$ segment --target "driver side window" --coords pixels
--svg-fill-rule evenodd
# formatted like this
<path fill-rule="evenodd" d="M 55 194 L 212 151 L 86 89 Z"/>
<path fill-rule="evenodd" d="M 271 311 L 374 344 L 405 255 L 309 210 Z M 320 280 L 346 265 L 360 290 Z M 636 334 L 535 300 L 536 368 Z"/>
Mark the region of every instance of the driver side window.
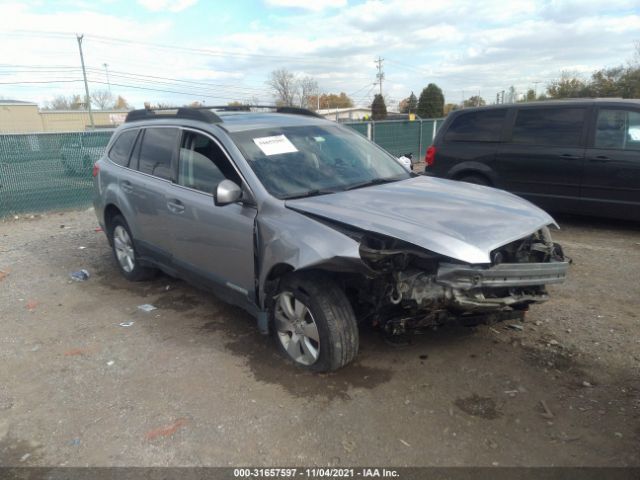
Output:
<path fill-rule="evenodd" d="M 180 147 L 178 170 L 178 184 L 189 188 L 208 193 L 213 193 L 214 189 L 223 179 L 233 180 L 236 184 L 241 185 L 240 178 L 222 149 L 209 137 L 199 133 L 190 131 L 183 131 Z"/>

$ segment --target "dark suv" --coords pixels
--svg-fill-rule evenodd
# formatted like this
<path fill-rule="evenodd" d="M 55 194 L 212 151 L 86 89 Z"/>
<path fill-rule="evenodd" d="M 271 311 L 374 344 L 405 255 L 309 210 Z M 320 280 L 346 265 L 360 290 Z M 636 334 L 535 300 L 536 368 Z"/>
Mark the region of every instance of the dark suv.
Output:
<path fill-rule="evenodd" d="M 598 99 L 552 101 L 494 106 L 456 111 L 449 115 L 427 152 L 425 174 L 497 187 L 517 194 L 550 211 L 602 216 L 624 219 L 640 220 L 640 100 Z"/>

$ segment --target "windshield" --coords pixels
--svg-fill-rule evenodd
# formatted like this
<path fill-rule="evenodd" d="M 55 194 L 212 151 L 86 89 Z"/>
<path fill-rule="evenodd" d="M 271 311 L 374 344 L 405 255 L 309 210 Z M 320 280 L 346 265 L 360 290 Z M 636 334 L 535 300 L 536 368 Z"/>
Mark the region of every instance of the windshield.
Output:
<path fill-rule="evenodd" d="M 258 178 L 272 195 L 282 199 L 331 193 L 373 184 L 410 178 L 410 173 L 388 154 L 375 145 L 356 133 L 335 125 L 313 125 L 256 130 L 232 133 L 232 137 Z"/>

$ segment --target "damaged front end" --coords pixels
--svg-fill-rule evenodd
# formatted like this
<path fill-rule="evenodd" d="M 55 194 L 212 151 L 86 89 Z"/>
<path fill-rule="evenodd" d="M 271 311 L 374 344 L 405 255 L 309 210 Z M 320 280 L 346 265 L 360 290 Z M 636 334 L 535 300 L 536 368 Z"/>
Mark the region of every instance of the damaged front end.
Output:
<path fill-rule="evenodd" d="M 569 265 L 559 245 L 552 242 L 548 229 L 544 227 L 530 235 L 493 250 L 488 264 L 467 264 L 427 251 L 403 241 L 374 234 L 364 234 L 360 239 L 360 256 L 371 272 L 354 290 L 360 315 L 367 317 L 389 334 L 402 334 L 407 331 L 436 326 L 455 319 L 470 324 L 521 318 L 531 303 L 539 303 L 548 300 L 545 285 L 563 282 Z"/>

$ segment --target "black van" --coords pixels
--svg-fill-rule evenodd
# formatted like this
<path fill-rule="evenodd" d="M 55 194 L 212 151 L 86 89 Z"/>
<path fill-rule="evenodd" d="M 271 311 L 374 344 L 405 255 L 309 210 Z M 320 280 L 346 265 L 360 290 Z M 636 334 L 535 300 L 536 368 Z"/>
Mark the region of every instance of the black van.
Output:
<path fill-rule="evenodd" d="M 492 106 L 455 111 L 450 114 L 438 132 L 431 147 L 427 150 L 425 174 L 501 188 L 526 198 L 549 211 L 601 216 L 624 219 L 640 220 L 640 100 L 600 99 L 552 101 Z"/>

